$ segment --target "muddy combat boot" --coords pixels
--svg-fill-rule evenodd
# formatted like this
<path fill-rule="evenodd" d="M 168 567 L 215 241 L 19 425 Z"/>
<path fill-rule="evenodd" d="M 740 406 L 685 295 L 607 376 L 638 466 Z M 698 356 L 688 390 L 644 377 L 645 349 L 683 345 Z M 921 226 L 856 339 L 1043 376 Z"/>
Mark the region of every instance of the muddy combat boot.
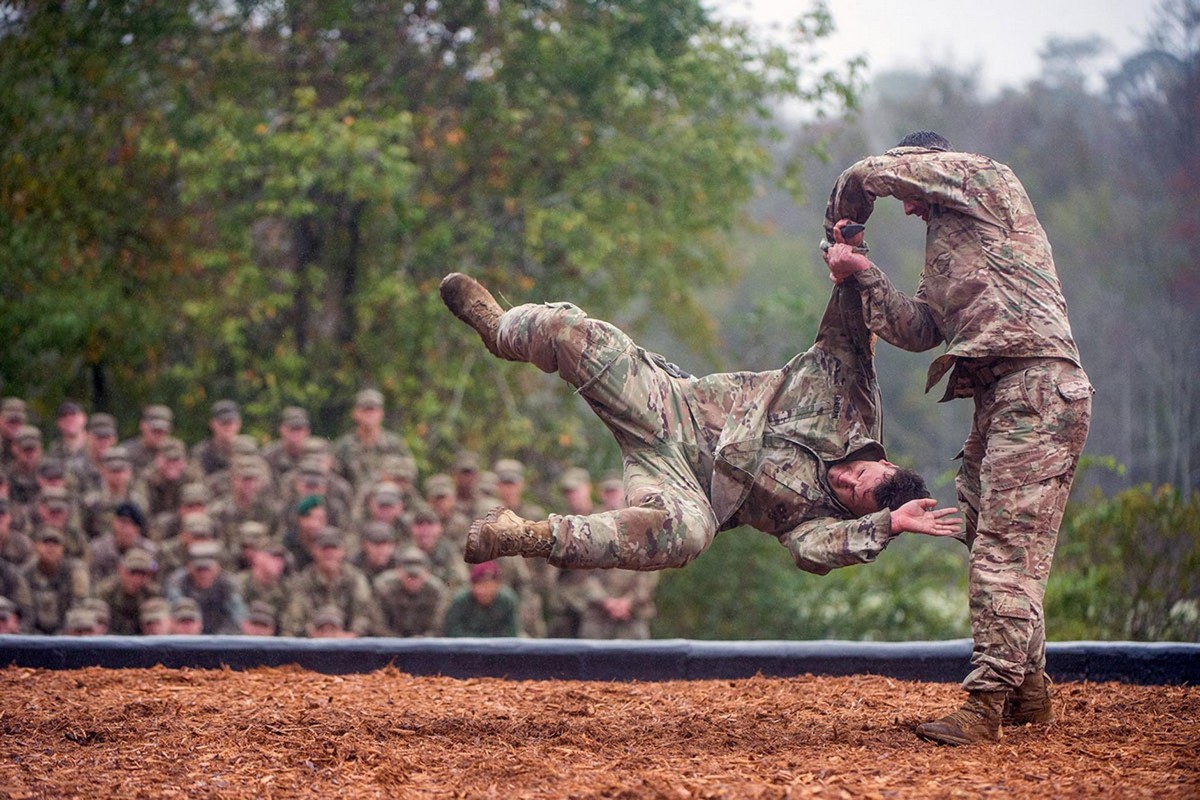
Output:
<path fill-rule="evenodd" d="M 490 292 L 481 283 L 466 275 L 455 272 L 447 275 L 441 282 L 439 289 L 440 295 L 445 305 L 459 318 L 477 331 L 488 350 L 493 354 L 501 357 L 497 347 L 497 338 L 499 319 L 503 311 Z"/>
<path fill-rule="evenodd" d="M 1056 717 L 1051 703 L 1052 691 L 1052 681 L 1045 672 L 1026 674 L 1021 686 L 1010 693 L 1004 703 L 1001 721 L 1003 725 L 1045 724 L 1055 721 Z"/>
<path fill-rule="evenodd" d="M 549 521 L 533 521 L 525 520 L 509 509 L 499 506 L 494 508 L 482 519 L 475 521 L 469 531 L 464 550 L 464 558 L 467 563 L 480 563 L 507 556 L 546 557 L 550 555 L 553 542 Z"/>
<path fill-rule="evenodd" d="M 1001 737 L 1000 718 L 1006 692 L 992 692 L 971 691 L 967 700 L 961 708 L 940 719 L 919 725 L 915 731 L 920 738 L 941 744 L 960 745 L 998 741 Z"/>

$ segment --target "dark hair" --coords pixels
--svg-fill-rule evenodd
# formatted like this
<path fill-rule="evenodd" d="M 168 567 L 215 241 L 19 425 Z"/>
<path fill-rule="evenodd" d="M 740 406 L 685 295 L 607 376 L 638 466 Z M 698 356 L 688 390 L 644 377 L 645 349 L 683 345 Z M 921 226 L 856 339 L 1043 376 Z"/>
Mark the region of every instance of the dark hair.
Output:
<path fill-rule="evenodd" d="M 928 130 L 912 132 L 905 136 L 897 143 L 896 147 L 918 147 L 943 151 L 953 151 L 953 146 L 949 140 L 940 134 Z"/>
<path fill-rule="evenodd" d="M 874 497 L 879 508 L 887 508 L 893 511 L 910 501 L 915 499 L 926 498 L 931 496 L 925 481 L 918 473 L 904 469 L 897 469 L 893 474 L 881 482 L 874 491 Z"/>

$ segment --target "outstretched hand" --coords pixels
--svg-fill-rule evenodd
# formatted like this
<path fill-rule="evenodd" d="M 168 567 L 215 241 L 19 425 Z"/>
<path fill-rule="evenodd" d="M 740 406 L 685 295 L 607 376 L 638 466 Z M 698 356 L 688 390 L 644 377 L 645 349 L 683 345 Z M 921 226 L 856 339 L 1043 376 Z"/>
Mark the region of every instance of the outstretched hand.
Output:
<path fill-rule="evenodd" d="M 954 515 L 958 512 L 955 508 L 936 508 L 938 502 L 933 498 L 922 498 L 909 501 L 891 513 L 891 528 L 894 535 L 905 531 L 934 536 L 958 536 L 962 531 L 962 519 Z"/>

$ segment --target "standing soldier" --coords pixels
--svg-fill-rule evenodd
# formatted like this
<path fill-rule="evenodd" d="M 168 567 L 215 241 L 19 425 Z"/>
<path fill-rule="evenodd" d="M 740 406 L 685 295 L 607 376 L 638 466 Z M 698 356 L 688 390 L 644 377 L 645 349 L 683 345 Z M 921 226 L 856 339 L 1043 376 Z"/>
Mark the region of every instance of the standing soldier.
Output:
<path fill-rule="evenodd" d="M 357 394 L 352 414 L 354 429 L 338 439 L 334 446 L 335 471 L 347 480 L 357 490 L 378 473 L 381 460 L 386 455 L 411 455 L 410 450 L 400 435 L 384 428 L 384 399 L 382 393 L 375 389 L 364 389 Z"/>
<path fill-rule="evenodd" d="M 296 468 L 304 454 L 304 444 L 311 435 L 311 425 L 308 413 L 303 407 L 289 406 L 283 410 L 278 428 L 279 438 L 268 443 L 264 448 L 262 454 L 272 469 L 275 483 L 280 485 L 284 476 Z"/>
<path fill-rule="evenodd" d="M 240 433 L 241 419 L 239 407 L 234 400 L 223 399 L 214 403 L 211 409 L 209 424 L 210 436 L 193 446 L 191 453 L 191 460 L 206 477 L 228 468 L 233 456 L 233 440 Z"/>
<path fill-rule="evenodd" d="M 245 522 L 253 521 L 265 525 L 270 536 L 280 528 L 280 511 L 273 495 L 269 490 L 271 475 L 270 468 L 264 459 L 258 456 L 238 456 L 233 463 L 230 494 L 212 503 L 209 512 L 218 530 L 218 535 L 228 552 L 238 554 L 241 548 L 240 527 Z"/>
<path fill-rule="evenodd" d="M 13 459 L 12 447 L 22 426 L 27 425 L 27 411 L 25 402 L 21 398 L 13 397 L 8 397 L 0 401 L 0 470 L 7 470 Z"/>
<path fill-rule="evenodd" d="M 27 506 L 34 501 L 38 492 L 38 469 L 44 454 L 42 434 L 39 428 L 31 425 L 23 425 L 18 430 L 10 447 L 11 453 L 8 468 L 9 497 L 11 501 Z"/>
<path fill-rule="evenodd" d="M 123 447 L 113 446 L 104 452 L 102 467 L 102 482 L 100 488 L 84 495 L 81 512 L 81 527 L 89 540 L 98 536 L 108 530 L 112 513 L 118 504 L 127 501 L 134 501 L 143 509 L 146 505 L 145 500 L 133 491 L 133 480 L 132 463 Z"/>
<path fill-rule="evenodd" d="M 448 474 L 438 473 L 429 477 L 425 482 L 424 489 L 426 503 L 437 515 L 442 525 L 444 537 L 460 549 L 464 546 L 471 523 L 471 519 L 457 509 L 456 503 L 454 481 Z"/>
<path fill-rule="evenodd" d="M 444 583 L 430 573 L 428 556 L 416 546 L 409 546 L 401 552 L 397 568 L 382 573 L 373 580 L 373 588 L 381 610 L 381 635 L 403 637 L 440 636 L 450 594 Z"/>
<path fill-rule="evenodd" d="M 1054 718 L 1045 668 L 1043 598 L 1063 511 L 1090 423 L 1092 387 L 1081 365 L 1048 241 L 1025 190 L 1010 168 L 981 155 L 954 151 L 948 139 L 925 130 L 908 136 L 883 155 L 864 159 L 843 172 L 834 187 L 826 210 L 827 261 L 834 279 L 860 293 L 868 326 L 887 342 L 915 352 L 946 346 L 930 367 L 926 391 L 950 373 L 943 400 L 973 397 L 974 421 L 963 450 L 956 486 L 971 554 L 969 591 L 973 638 L 972 671 L 962 683 L 969 696 L 961 709 L 916 729 L 921 738 L 951 745 L 998 740 L 1002 722 L 1048 722 Z M 860 233 L 844 243 L 840 228 L 849 222 L 865 223 L 880 195 L 903 200 L 905 214 L 919 217 L 927 223 L 925 263 L 915 296 L 904 296 L 864 254 Z"/>
<path fill-rule="evenodd" d="M 103 483 L 102 471 L 104 454 L 117 442 L 117 429 L 115 419 L 107 413 L 95 413 L 90 416 L 87 425 L 87 458 L 77 474 L 77 483 L 81 494 L 100 489 Z"/>
<path fill-rule="evenodd" d="M 85 470 L 88 458 L 87 451 L 88 438 L 86 429 L 87 415 L 76 401 L 66 400 L 59 405 L 56 414 L 56 428 L 59 434 L 51 443 L 47 451 L 49 455 L 62 461 L 66 471 L 74 476 L 80 474 Z"/>
<path fill-rule="evenodd" d="M 167 405 L 155 404 L 144 407 L 139 423 L 139 434 L 120 443 L 125 448 L 133 467 L 135 475 L 139 475 L 153 462 L 166 440 L 170 437 L 173 425 L 173 412 Z"/>
<path fill-rule="evenodd" d="M 317 626 L 317 615 L 320 610 L 331 606 L 341 612 L 345 632 L 354 636 L 372 635 L 378 626 L 378 608 L 369 583 L 361 571 L 345 562 L 344 537 L 338 529 L 329 527 L 315 538 L 313 553 L 314 562 L 295 576 L 289 585 L 290 601 L 284 616 L 281 631 L 285 636 L 304 636 Z"/>
<path fill-rule="evenodd" d="M 62 633 L 67 611 L 88 596 L 90 585 L 86 568 L 83 562 L 65 554 L 65 540 L 61 531 L 48 527 L 43 527 L 35 533 L 35 559 L 26 566 L 23 574 L 29 586 L 34 609 L 31 631 L 51 635 Z"/>
<path fill-rule="evenodd" d="M 161 515 L 176 513 L 181 504 L 183 487 L 198 476 L 188 472 L 186 445 L 177 438 L 169 437 L 162 442 L 151 465 L 139 475 L 135 483 L 135 493 L 145 498 L 147 503 L 146 514 L 151 527 Z"/>

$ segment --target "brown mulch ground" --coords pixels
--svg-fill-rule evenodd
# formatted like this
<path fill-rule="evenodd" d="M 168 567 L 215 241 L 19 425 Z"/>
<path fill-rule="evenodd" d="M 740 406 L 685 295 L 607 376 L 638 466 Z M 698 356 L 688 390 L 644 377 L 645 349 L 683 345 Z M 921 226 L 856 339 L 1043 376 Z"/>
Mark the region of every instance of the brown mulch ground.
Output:
<path fill-rule="evenodd" d="M 627 683 L 532 681 L 415 677 L 392 670 L 334 677 L 293 668 L 263 668 L 243 672 L 169 669 L 49 671 L 11 667 L 0 671 L 0 796 L 19 798 L 64 797 L 450 797 L 789 798 L 986 797 L 1057 798 L 1097 797 L 1200 798 L 1200 688 L 1069 683 L 1059 686 L 1059 721 L 1049 727 L 1008 730 L 1001 743 L 965 748 L 938 747 L 916 740 L 912 728 L 961 700 L 954 685 L 896 681 L 874 676 Z"/>

